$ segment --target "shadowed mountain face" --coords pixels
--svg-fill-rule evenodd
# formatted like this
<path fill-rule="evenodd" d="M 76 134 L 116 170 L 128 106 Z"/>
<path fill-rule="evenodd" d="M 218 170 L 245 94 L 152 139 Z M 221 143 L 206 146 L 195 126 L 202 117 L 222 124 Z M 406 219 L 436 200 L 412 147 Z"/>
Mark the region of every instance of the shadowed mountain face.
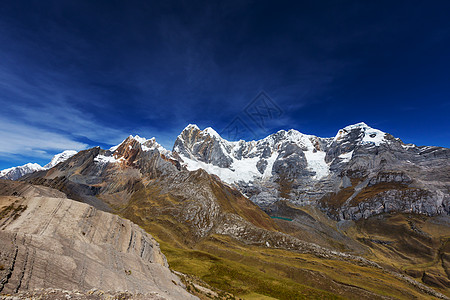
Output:
<path fill-rule="evenodd" d="M 176 146 L 173 153 L 164 150 L 153 140 L 130 137 L 119 145 L 108 150 L 97 148 L 82 151 L 51 169 L 34 173 L 21 178 L 29 183 L 55 188 L 79 201 L 88 203 L 102 210 L 111 210 L 136 223 L 156 237 L 171 266 L 178 271 L 193 275 L 214 287 L 238 295 L 259 297 L 263 295 L 283 299 L 307 297 L 369 299 L 381 298 L 380 294 L 398 298 L 423 298 L 427 295 L 445 298 L 441 293 L 448 294 L 446 269 L 438 268 L 437 260 L 446 266 L 447 248 L 440 241 L 447 238 L 447 231 L 435 229 L 448 227 L 446 221 L 430 218 L 421 223 L 413 221 L 415 228 L 405 220 L 390 219 L 388 215 L 380 233 L 372 231 L 379 217 L 355 218 L 339 217 L 346 201 L 354 192 L 346 194 L 347 198 L 341 203 L 339 191 L 347 189 L 376 189 L 372 196 L 383 186 L 382 192 L 394 190 L 404 191 L 427 190 L 413 187 L 414 179 L 405 173 L 381 170 L 381 160 L 377 167 L 380 171 L 374 173 L 351 167 L 359 161 L 356 156 L 345 162 L 346 171 L 336 172 L 327 161 L 327 156 L 336 140 L 298 137 L 297 133 L 280 133 L 257 155 L 242 142 L 235 143 L 242 151 L 229 150 L 235 155 L 241 155 L 241 161 L 248 158 L 257 163 L 261 160 L 259 155 L 275 158 L 271 163 L 272 172 L 268 172 L 269 162 L 261 170 L 264 176 L 249 183 L 227 183 L 221 176 L 229 175 L 228 169 L 238 175 L 242 172 L 234 155 L 232 165 L 223 161 L 223 167 L 215 166 L 212 157 L 218 154 L 207 149 L 219 145 L 223 155 L 228 152 L 211 130 L 201 133 L 191 126 L 187 134 L 191 145 L 201 152 L 203 161 Z M 317 191 L 306 195 L 318 199 L 305 201 L 310 205 L 298 207 L 291 197 L 294 189 L 300 190 L 299 177 L 308 180 L 316 188 L 320 185 L 337 192 Z M 429 235 L 415 250 L 416 256 L 406 259 L 410 254 L 408 247 L 418 239 L 417 229 Z M 241 191 L 250 196 L 249 190 L 254 189 L 255 195 L 269 199 L 268 203 L 249 200 Z M 377 140 L 379 146 L 362 144 L 350 151 L 376 151 L 371 149 L 385 144 Z M 441 154 L 433 154 L 434 159 L 442 161 L 447 152 L 444 148 Z M 189 171 L 194 163 L 203 165 L 207 171 L 201 169 Z M 304 146 L 286 141 L 287 137 L 295 141 L 301 140 Z M 391 232 L 401 232 L 402 236 L 395 239 Z M 339 184 L 332 183 L 333 178 L 340 178 Z M 397 264 L 394 257 L 404 257 Z M 246 161 L 248 170 L 254 166 Z M 360 143 L 364 142 L 365 136 L 360 136 Z M 254 202 L 262 206 L 266 212 L 260 209 Z M 415 262 L 420 262 L 420 267 L 414 267 Z"/>

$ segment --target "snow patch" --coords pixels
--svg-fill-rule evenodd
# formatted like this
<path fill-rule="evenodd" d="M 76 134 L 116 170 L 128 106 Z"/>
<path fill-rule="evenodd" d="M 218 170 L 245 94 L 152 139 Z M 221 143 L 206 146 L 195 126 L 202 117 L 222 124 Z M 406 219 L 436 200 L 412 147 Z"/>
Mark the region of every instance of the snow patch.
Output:
<path fill-rule="evenodd" d="M 371 128 L 366 128 L 364 132 L 364 136 L 362 140 L 363 145 L 364 144 L 371 143 L 377 145 L 375 146 L 379 146 L 381 143 L 385 143 L 386 141 L 384 137 L 385 137 L 385 133 L 379 130 Z"/>
<path fill-rule="evenodd" d="M 201 168 L 211 174 L 217 175 L 221 180 L 227 183 L 236 183 L 241 181 L 248 183 L 256 179 L 261 179 L 263 180 L 271 178 L 274 163 L 278 158 L 282 145 L 289 143 L 293 143 L 299 146 L 305 154 L 308 162 L 308 169 L 315 172 L 314 179 L 319 179 L 329 174 L 329 166 L 325 161 L 325 157 L 326 153 L 322 151 L 317 147 L 318 139 L 316 136 L 303 134 L 296 130 L 292 129 L 288 131 L 281 130 L 261 140 L 245 142 L 244 140 L 231 142 L 224 139 L 213 129 L 209 127 L 201 131 L 201 135 L 207 135 L 212 137 L 218 141 L 218 146 L 223 154 L 232 160 L 232 162 L 229 168 L 223 168 L 197 160 L 194 154 L 190 155 L 180 155 L 188 170 L 192 171 Z M 257 165 L 263 159 L 267 163 L 263 173 L 258 170 Z M 269 158 L 262 158 L 263 151 L 267 151 L 268 147 L 271 152 Z M 177 145 L 173 151 L 180 152 Z"/>
<path fill-rule="evenodd" d="M 223 168 L 210 164 L 196 160 L 188 158 L 182 155 L 180 155 L 186 167 L 189 171 L 193 171 L 197 170 L 201 168 L 209 173 L 217 176 L 223 181 L 230 184 L 241 181 L 246 182 L 252 181 L 256 178 L 261 177 L 261 173 L 257 169 L 256 165 L 259 160 L 259 157 L 251 158 L 247 158 L 239 160 L 235 159 L 232 164 L 230 168 Z"/>
<path fill-rule="evenodd" d="M 222 140 L 221 136 L 212 128 L 210 127 L 206 127 L 208 128 L 205 128 L 202 132 L 216 138 L 216 139 L 221 140 Z"/>
<path fill-rule="evenodd" d="M 150 139 L 148 139 L 144 138 L 137 135 L 134 136 L 130 135 L 127 139 L 129 138 L 135 140 L 141 144 L 141 149 L 144 151 L 149 151 L 157 149 L 159 152 L 167 156 L 171 156 L 171 152 L 158 143 L 156 141 L 155 136 Z M 118 147 L 126 141 L 126 139 L 125 139 L 119 144 L 108 149 L 112 152 L 116 151 Z M 130 151 L 132 147 L 133 146 L 128 145 Z"/>
<path fill-rule="evenodd" d="M 320 179 L 324 177 L 329 175 L 330 171 L 329 169 L 329 165 L 325 162 L 325 159 L 326 153 L 322 151 L 317 151 L 315 152 L 311 150 L 307 150 L 309 151 L 304 151 L 305 156 L 307 161 L 307 165 L 308 169 L 315 172 L 316 173 L 313 178 L 316 179 Z"/>
<path fill-rule="evenodd" d="M 134 137 L 130 135 L 131 138 L 137 141 L 141 144 L 143 144 L 148 141 L 147 140 L 146 138 L 139 137 L 141 136 L 135 135 Z"/>
<path fill-rule="evenodd" d="M 107 156 L 99 154 L 94 158 L 94 162 L 101 164 L 114 163 L 118 162 L 122 160 L 123 160 L 123 158 L 117 159 L 113 156 Z"/>
<path fill-rule="evenodd" d="M 353 149 L 352 151 L 345 153 L 339 155 L 338 157 L 342 159 L 342 162 L 348 162 L 352 159 L 353 153 Z"/>
<path fill-rule="evenodd" d="M 266 179 L 271 177 L 272 176 L 272 172 L 273 166 L 278 156 L 278 152 L 274 151 L 271 156 L 267 159 L 267 165 L 265 171 L 264 169 L 263 179 Z"/>

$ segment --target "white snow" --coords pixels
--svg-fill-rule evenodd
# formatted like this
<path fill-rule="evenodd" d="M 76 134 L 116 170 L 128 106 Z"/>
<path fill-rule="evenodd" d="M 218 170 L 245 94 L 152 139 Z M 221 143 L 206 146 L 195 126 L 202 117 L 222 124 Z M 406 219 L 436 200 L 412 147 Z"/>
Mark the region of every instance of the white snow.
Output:
<path fill-rule="evenodd" d="M 363 136 L 359 143 L 362 144 L 372 144 L 376 146 L 380 146 L 380 144 L 387 142 L 385 138 L 385 133 L 377 129 L 373 128 L 362 122 L 356 124 L 347 126 L 342 129 L 340 129 L 332 141 L 337 141 L 345 136 L 351 131 L 355 129 L 359 129 L 363 132 Z"/>
<path fill-rule="evenodd" d="M 167 156 L 170 156 L 171 152 L 158 143 L 156 141 L 155 137 L 153 137 L 149 139 L 144 138 L 137 135 L 133 136 L 134 135 L 129 135 L 131 136 L 127 137 L 135 140 L 141 144 L 141 149 L 144 151 L 149 151 L 157 149 L 159 152 Z M 109 150 L 113 152 L 117 150 L 117 149 L 122 143 L 126 141 L 126 139 L 119 144 L 110 148 Z M 129 145 L 129 149 L 131 149 L 132 145 Z"/>
<path fill-rule="evenodd" d="M 320 179 L 323 177 L 328 176 L 330 172 L 329 170 L 329 166 L 325 161 L 325 159 L 326 153 L 322 151 L 317 151 L 315 152 L 311 150 L 309 150 L 304 152 L 305 156 L 307 160 L 308 168 L 312 171 L 316 172 L 316 176 L 315 174 L 313 178 L 316 179 Z"/>
<path fill-rule="evenodd" d="M 44 170 L 42 166 L 36 163 L 27 163 L 27 164 L 20 166 L 13 167 L 5 169 L 1 171 L 0 172 L 0 177 L 4 176 L 10 172 L 15 170 L 18 169 L 22 169 L 24 173 L 24 174 L 42 170 Z"/>
<path fill-rule="evenodd" d="M 220 140 L 222 139 L 220 135 L 212 128 L 210 127 L 208 127 L 204 129 L 203 132 L 204 133 L 216 138 L 216 139 Z"/>
<path fill-rule="evenodd" d="M 117 150 L 117 148 L 124 142 L 123 140 L 120 144 L 113 146 L 110 148 L 108 149 L 112 152 L 115 152 L 113 151 Z"/>
<path fill-rule="evenodd" d="M 189 130 L 194 129 L 200 130 L 198 126 L 195 124 L 188 124 L 183 131 L 185 130 Z"/>
<path fill-rule="evenodd" d="M 261 175 L 257 169 L 256 164 L 259 159 L 258 157 L 239 160 L 235 159 L 230 168 L 223 168 L 210 164 L 196 160 L 188 158 L 182 155 L 180 155 L 186 167 L 189 171 L 193 171 L 201 168 L 211 174 L 217 175 L 221 180 L 227 183 L 232 183 L 241 181 L 248 182 L 253 180 Z"/>
<path fill-rule="evenodd" d="M 413 148 L 418 147 L 414 144 L 402 144 L 401 146 L 405 149 Z"/>
<path fill-rule="evenodd" d="M 130 137 L 134 139 L 140 143 L 141 144 L 143 144 L 148 141 L 147 140 L 146 138 L 139 137 L 141 136 L 135 135 L 134 137 L 130 135 Z"/>
<path fill-rule="evenodd" d="M 278 152 L 274 151 L 271 156 L 267 159 L 267 163 L 268 163 L 266 168 L 264 171 L 263 177 L 264 179 L 268 178 L 272 175 L 272 171 L 274 163 L 276 160 L 278 156 Z"/>
<path fill-rule="evenodd" d="M 385 135 L 385 133 L 379 130 L 371 128 L 366 128 L 363 139 L 362 138 L 362 143 L 372 143 L 378 146 L 382 143 L 385 143 L 386 141 L 384 137 Z"/>
<path fill-rule="evenodd" d="M 259 141 L 237 141 L 231 142 L 224 139 L 213 129 L 209 127 L 200 132 L 203 135 L 208 135 L 213 137 L 219 141 L 219 146 L 224 154 L 233 160 L 230 168 L 223 168 L 197 160 L 193 154 L 189 157 L 180 155 L 188 170 L 196 170 L 201 168 L 212 174 L 216 175 L 223 181 L 227 183 L 233 183 L 242 181 L 247 183 L 256 179 L 267 179 L 271 177 L 274 163 L 277 159 L 279 154 L 281 145 L 284 143 L 289 142 L 297 144 L 304 152 L 308 163 L 307 168 L 316 173 L 314 179 L 319 179 L 329 174 L 329 166 L 325 161 L 325 152 L 316 150 L 313 142 L 318 138 L 314 136 L 303 134 L 293 129 L 286 131 L 282 130 Z M 257 163 L 261 160 L 261 156 L 255 151 L 260 151 L 265 144 L 273 150 L 270 157 L 266 159 L 267 165 L 262 175 L 257 168 Z M 199 128 L 196 126 L 190 125 L 186 128 Z M 238 151 L 242 153 L 242 157 L 237 155 Z"/>
<path fill-rule="evenodd" d="M 338 157 L 342 159 L 342 162 L 348 162 L 352 159 L 353 153 L 353 149 L 352 151 L 345 153 L 339 155 Z"/>
<path fill-rule="evenodd" d="M 141 137 L 137 135 L 133 136 L 134 135 L 129 135 L 126 140 L 125 138 L 122 142 L 115 146 L 112 146 L 112 147 L 108 149 L 113 152 L 122 144 L 129 138 L 134 139 L 140 143 L 142 144 L 146 142 L 148 140 L 144 138 L 141 138 Z"/>
<path fill-rule="evenodd" d="M 311 135 L 302 134 L 296 130 L 292 129 L 287 132 L 288 140 L 295 143 L 300 146 L 306 147 L 308 149 L 304 153 L 307 161 L 307 165 L 308 169 L 315 172 L 317 174 L 312 178 L 316 179 L 320 179 L 324 177 L 329 175 L 329 165 L 325 161 L 326 153 L 322 151 L 318 151 L 315 147 L 312 141 L 318 137 Z"/>
<path fill-rule="evenodd" d="M 117 159 L 113 156 L 106 156 L 99 154 L 94 159 L 94 161 L 101 164 L 112 163 L 119 162 L 119 161 L 124 158 L 118 159 Z"/>
<path fill-rule="evenodd" d="M 343 129 L 347 131 L 351 131 L 352 129 L 361 128 L 370 128 L 366 123 L 362 122 L 359 123 L 351 125 L 349 125 L 343 128 Z"/>
<path fill-rule="evenodd" d="M 64 161 L 68 159 L 79 152 L 72 150 L 66 150 L 54 156 L 50 162 L 43 167 L 45 169 L 49 169 Z"/>
<path fill-rule="evenodd" d="M 59 163 L 66 160 L 77 153 L 77 151 L 71 150 L 67 150 L 63 152 L 58 154 L 57 154 L 53 157 L 49 163 L 42 167 L 42 166 L 36 163 L 28 163 L 24 165 L 20 166 L 13 167 L 0 171 L 0 177 L 6 177 L 8 173 L 13 172 L 17 172 L 21 174 L 21 176 L 34 172 L 38 171 L 47 170 L 55 166 Z"/>

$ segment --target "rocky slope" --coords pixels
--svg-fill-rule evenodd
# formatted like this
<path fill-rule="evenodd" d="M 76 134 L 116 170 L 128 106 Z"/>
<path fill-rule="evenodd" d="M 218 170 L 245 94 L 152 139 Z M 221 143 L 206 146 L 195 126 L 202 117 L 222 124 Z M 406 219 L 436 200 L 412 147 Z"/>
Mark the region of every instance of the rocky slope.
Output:
<path fill-rule="evenodd" d="M 68 199 L 62 193 L 49 188 L 32 186 L 24 183 L 7 181 L 0 181 L 0 293 L 17 293 L 44 288 L 48 288 L 86 292 L 93 289 L 116 292 L 125 292 L 147 294 L 155 299 L 196 299 L 184 289 L 178 277 L 169 270 L 165 256 L 161 253 L 158 243 L 138 226 L 115 215 L 100 211 L 86 204 Z"/>
<path fill-rule="evenodd" d="M 363 122 L 340 129 L 334 138 L 322 138 L 303 134 L 295 130 L 280 131 L 258 141 L 247 141 L 229 142 L 222 138 L 211 127 L 201 131 L 196 125 L 188 125 L 178 137 L 173 147 L 173 156 L 190 170 L 202 168 L 224 181 L 237 187 L 255 203 L 267 211 L 274 210 L 280 200 L 286 200 L 296 205 L 312 205 L 320 207 L 331 217 L 337 220 L 357 220 L 382 213 L 395 212 L 409 212 L 430 215 L 448 214 L 450 210 L 450 149 L 438 147 L 420 147 L 410 144 L 404 144 L 401 140 L 381 131 L 370 127 Z"/>
<path fill-rule="evenodd" d="M 118 146 L 108 150 L 104 150 L 97 147 L 81 152 L 50 170 L 37 172 L 24 177 L 29 183 L 44 185 L 59 189 L 75 199 L 85 202 L 106 210 L 110 207 L 117 208 L 129 204 L 131 200 L 136 198 L 137 193 L 156 193 L 160 195 L 170 195 L 172 201 L 151 213 L 157 215 L 164 215 L 168 214 L 177 219 L 190 228 L 190 237 L 195 240 L 220 230 L 229 214 L 234 216 L 236 222 L 269 229 L 275 229 L 275 223 L 254 204 L 236 190 L 224 184 L 217 178 L 211 176 L 203 170 L 192 172 L 182 169 L 178 161 L 159 152 L 158 147 L 151 147 L 147 140 L 130 136 Z"/>

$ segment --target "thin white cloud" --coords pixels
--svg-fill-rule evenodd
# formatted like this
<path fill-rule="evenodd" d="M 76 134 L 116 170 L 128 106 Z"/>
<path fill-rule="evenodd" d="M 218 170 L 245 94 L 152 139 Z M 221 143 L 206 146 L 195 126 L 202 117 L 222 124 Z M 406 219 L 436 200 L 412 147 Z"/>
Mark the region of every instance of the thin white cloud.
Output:
<path fill-rule="evenodd" d="M 18 107 L 13 108 L 21 115 L 23 119 L 32 120 L 32 123 L 41 126 L 53 128 L 67 132 L 75 136 L 81 136 L 97 142 L 109 144 L 115 144 L 128 134 L 116 129 L 104 126 L 95 121 L 94 118 L 80 111 L 68 104 L 62 102 L 60 103 L 44 103 L 40 108 Z"/>
<path fill-rule="evenodd" d="M 19 155 L 34 157 L 51 157 L 55 151 L 60 151 L 68 149 L 79 150 L 85 149 L 88 145 L 73 140 L 67 136 L 46 130 L 22 124 L 18 124 L 12 120 L 6 119 L 0 119 L 0 156 L 9 157 Z"/>
<path fill-rule="evenodd" d="M 0 155 L 13 154 L 28 155 L 42 157 L 38 150 L 51 150 L 82 149 L 88 145 L 76 141 L 81 138 L 93 141 L 93 143 L 115 144 L 121 141 L 127 132 L 113 128 L 113 124 L 104 125 L 95 118 L 102 115 L 102 111 L 106 110 L 102 101 L 96 101 L 96 95 L 92 95 L 87 91 L 73 84 L 69 85 L 64 75 L 48 71 L 41 70 L 39 75 L 31 78 L 23 78 L 27 76 L 16 72 L 13 66 L 0 66 L 0 90 L 3 94 L 0 98 L 0 103 L 3 108 L 0 112 L 1 136 L 2 144 L 0 148 Z M 88 113 L 82 111 L 78 107 L 88 102 L 92 112 Z M 17 137 L 26 137 L 21 139 Z"/>

